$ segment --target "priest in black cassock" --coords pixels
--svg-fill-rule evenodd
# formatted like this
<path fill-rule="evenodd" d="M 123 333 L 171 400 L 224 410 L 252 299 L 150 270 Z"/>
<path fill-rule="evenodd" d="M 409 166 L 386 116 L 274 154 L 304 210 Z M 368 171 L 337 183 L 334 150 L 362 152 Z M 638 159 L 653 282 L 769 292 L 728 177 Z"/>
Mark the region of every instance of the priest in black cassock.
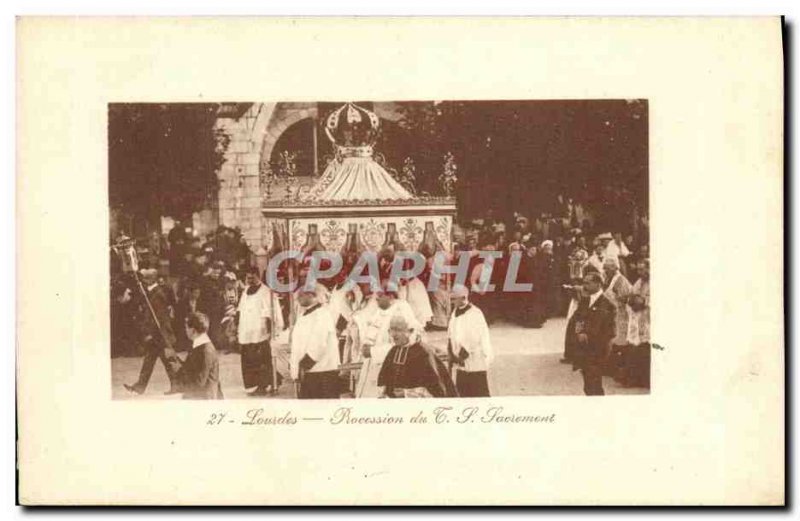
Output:
<path fill-rule="evenodd" d="M 443 363 L 430 351 L 419 342 L 411 342 L 413 329 L 409 325 L 404 317 L 400 315 L 392 317 L 389 326 L 389 332 L 394 345 L 387 354 L 378 377 L 378 386 L 384 387 L 383 396 L 393 398 L 453 397 L 457 395 L 453 384 Z"/>

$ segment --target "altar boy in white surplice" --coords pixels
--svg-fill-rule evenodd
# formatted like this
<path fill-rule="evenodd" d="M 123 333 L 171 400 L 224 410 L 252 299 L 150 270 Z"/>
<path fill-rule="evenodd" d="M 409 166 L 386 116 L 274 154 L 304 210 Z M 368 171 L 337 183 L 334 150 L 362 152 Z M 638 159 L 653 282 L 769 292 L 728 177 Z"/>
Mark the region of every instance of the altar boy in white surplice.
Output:
<path fill-rule="evenodd" d="M 476 306 L 468 301 L 469 291 L 464 285 L 454 285 L 451 295 L 454 310 L 451 316 L 448 328 L 448 353 L 451 360 L 457 367 L 456 386 L 459 396 L 466 397 L 490 397 L 488 381 L 488 369 L 494 357 L 488 326 L 482 311 Z"/>
<path fill-rule="evenodd" d="M 290 336 L 290 369 L 292 379 L 299 383 L 298 398 L 305 399 L 340 398 L 339 368 L 340 357 L 335 326 L 329 310 L 319 302 L 315 288 L 307 288 L 302 284 L 296 294 L 299 305 L 297 317 Z"/>

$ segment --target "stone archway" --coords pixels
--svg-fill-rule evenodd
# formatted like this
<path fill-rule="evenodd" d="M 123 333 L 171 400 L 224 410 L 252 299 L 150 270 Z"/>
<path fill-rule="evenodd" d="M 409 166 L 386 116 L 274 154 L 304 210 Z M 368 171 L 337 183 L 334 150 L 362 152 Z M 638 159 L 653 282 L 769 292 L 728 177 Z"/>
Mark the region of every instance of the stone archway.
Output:
<path fill-rule="evenodd" d="M 269 162 L 274 148 L 282 133 L 294 124 L 306 118 L 313 118 L 315 121 L 318 113 L 315 104 L 311 103 L 304 104 L 294 103 L 278 103 L 276 108 L 268 125 L 265 130 L 260 153 L 260 163 Z"/>
<path fill-rule="evenodd" d="M 317 170 L 317 152 L 314 145 L 316 128 L 314 128 L 315 120 L 311 118 L 303 118 L 294 123 L 281 133 L 273 146 L 269 161 L 269 163 L 274 173 L 280 171 L 281 155 L 285 150 L 293 155 L 296 169 L 296 176 L 301 178 L 314 176 Z M 261 159 L 263 165 L 267 160 L 266 156 Z"/>

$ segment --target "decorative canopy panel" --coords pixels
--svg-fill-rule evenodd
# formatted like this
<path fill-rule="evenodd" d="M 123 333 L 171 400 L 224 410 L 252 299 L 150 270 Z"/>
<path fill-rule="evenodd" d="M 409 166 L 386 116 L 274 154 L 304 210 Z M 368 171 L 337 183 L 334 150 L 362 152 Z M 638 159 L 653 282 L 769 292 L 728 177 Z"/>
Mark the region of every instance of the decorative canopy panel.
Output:
<path fill-rule="evenodd" d="M 330 252 L 341 252 L 347 236 L 348 225 L 355 224 L 362 244 L 367 250 L 377 252 L 383 244 L 389 224 L 394 224 L 400 241 L 406 251 L 417 251 L 421 243 L 426 222 L 432 224 L 438 241 L 449 251 L 450 245 L 450 233 L 453 219 L 449 216 L 442 215 L 438 216 L 418 217 L 351 217 L 347 216 L 328 218 L 300 218 L 290 220 L 289 248 L 298 252 L 306 242 L 309 225 L 314 225 L 319 234 L 321 243 Z"/>

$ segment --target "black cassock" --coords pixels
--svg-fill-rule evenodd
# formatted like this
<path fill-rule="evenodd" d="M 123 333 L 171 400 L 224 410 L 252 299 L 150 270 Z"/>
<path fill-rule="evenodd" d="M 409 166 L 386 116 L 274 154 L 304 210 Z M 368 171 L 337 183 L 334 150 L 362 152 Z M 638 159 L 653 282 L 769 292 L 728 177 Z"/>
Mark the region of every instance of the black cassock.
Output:
<path fill-rule="evenodd" d="M 378 386 L 385 387 L 385 394 L 390 397 L 397 397 L 405 395 L 404 391 L 412 391 L 423 387 L 434 397 L 448 397 L 457 396 L 453 383 L 444 364 L 418 342 L 404 346 L 394 346 L 387 354 L 378 377 Z"/>

